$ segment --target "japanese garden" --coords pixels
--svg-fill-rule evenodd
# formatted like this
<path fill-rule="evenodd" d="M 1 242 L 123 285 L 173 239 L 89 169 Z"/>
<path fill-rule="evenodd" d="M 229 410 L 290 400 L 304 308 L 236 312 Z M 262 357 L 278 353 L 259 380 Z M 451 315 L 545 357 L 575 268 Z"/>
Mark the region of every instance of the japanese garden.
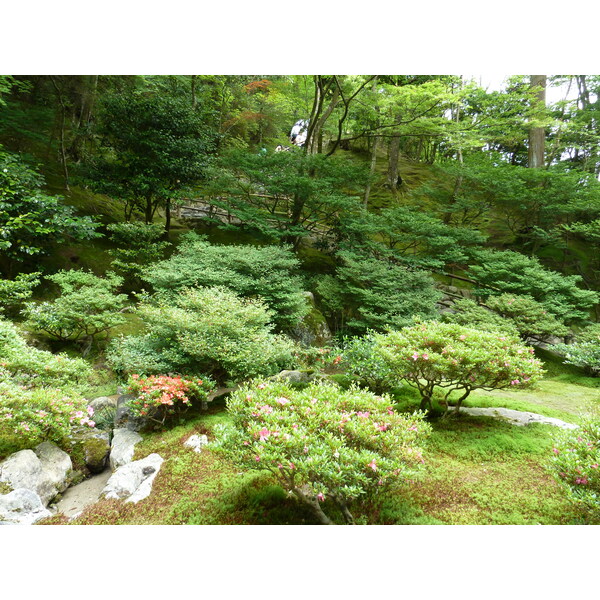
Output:
<path fill-rule="evenodd" d="M 0 75 L 0 523 L 26 525 L 591 525 L 600 522 L 600 75 L 514 75 L 494 87 L 459 75 Z"/>

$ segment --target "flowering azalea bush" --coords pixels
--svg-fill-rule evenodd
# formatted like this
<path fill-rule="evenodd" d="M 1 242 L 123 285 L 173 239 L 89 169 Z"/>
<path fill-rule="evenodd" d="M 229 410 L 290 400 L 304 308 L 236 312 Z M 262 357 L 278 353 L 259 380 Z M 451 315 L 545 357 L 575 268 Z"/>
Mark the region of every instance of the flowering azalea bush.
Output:
<path fill-rule="evenodd" d="M 74 426 L 96 427 L 93 419 L 94 411 L 83 398 L 66 394 L 62 390 L 50 388 L 28 389 L 10 382 L 5 381 L 0 383 L 0 455 L 26 448 L 30 448 L 43 441 L 52 441 L 65 448 L 69 449 L 68 437 Z"/>
<path fill-rule="evenodd" d="M 591 522 L 600 523 L 600 418 L 587 417 L 579 429 L 562 431 L 555 436 L 551 466 L 556 478 L 567 490 L 571 498 L 583 508 Z"/>
<path fill-rule="evenodd" d="M 574 365 L 583 368 L 587 374 L 596 377 L 600 376 L 600 340 L 592 340 L 588 341 L 576 342 L 572 344 L 556 344 L 554 348 L 558 352 L 564 354 L 564 363 Z"/>
<path fill-rule="evenodd" d="M 233 424 L 217 427 L 217 440 L 212 446 L 245 468 L 267 470 L 273 473 L 283 487 L 311 508 L 322 524 L 331 522 L 325 512 L 326 508 L 337 505 L 348 524 L 354 521 L 347 503 L 397 482 L 406 482 L 412 479 L 423 462 L 420 445 L 430 430 L 421 413 L 401 416 L 392 409 L 389 397 L 381 397 L 355 387 L 344 390 L 330 383 L 314 383 L 299 392 L 285 383 L 275 381 L 255 382 L 235 393 L 227 400 L 227 408 L 232 418 Z"/>
<path fill-rule="evenodd" d="M 157 422 L 163 426 L 167 418 L 181 415 L 195 402 L 204 402 L 214 387 L 214 383 L 209 378 L 195 379 L 185 379 L 179 376 L 172 376 L 164 375 L 144 377 L 134 374 L 129 378 L 127 392 L 135 397 L 128 403 L 135 414 Z"/>
<path fill-rule="evenodd" d="M 456 412 L 473 389 L 524 389 L 534 384 L 543 374 L 541 362 L 533 356 L 535 350 L 519 342 L 517 338 L 495 332 L 481 331 L 454 324 L 431 321 L 386 334 L 377 334 L 375 351 L 383 360 L 395 377 L 418 389 L 422 398 L 421 409 L 431 408 L 431 399 L 435 390 L 443 391 L 445 404 L 448 411 L 450 394 L 454 391 L 463 392 L 456 402 Z"/>

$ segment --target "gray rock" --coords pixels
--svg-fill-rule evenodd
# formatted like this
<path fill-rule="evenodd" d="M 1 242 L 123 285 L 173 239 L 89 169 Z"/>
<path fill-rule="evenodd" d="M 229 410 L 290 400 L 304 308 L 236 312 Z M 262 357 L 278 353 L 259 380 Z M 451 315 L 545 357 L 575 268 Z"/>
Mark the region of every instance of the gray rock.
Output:
<path fill-rule="evenodd" d="M 42 464 L 42 470 L 58 494 L 63 491 L 69 486 L 69 475 L 73 467 L 70 456 L 53 443 L 48 441 L 40 444 L 34 449 L 35 454 L 37 455 Z"/>
<path fill-rule="evenodd" d="M 126 499 L 127 502 L 137 502 L 149 496 L 151 492 L 153 482 L 160 469 L 164 459 L 159 455 L 154 453 L 143 459 L 136 461 L 130 462 L 118 468 L 111 476 L 102 492 L 103 496 L 108 499 Z"/>
<path fill-rule="evenodd" d="M 72 446 L 75 448 L 79 447 L 84 459 L 86 466 L 92 474 L 101 473 L 106 467 L 111 448 L 109 432 L 93 428 L 82 427 L 74 429 L 70 436 Z"/>
<path fill-rule="evenodd" d="M 135 415 L 129 406 L 129 401 L 135 397 L 130 394 L 123 394 L 117 398 L 117 406 L 115 414 L 115 424 L 117 427 L 126 428 L 132 431 L 139 431 L 147 427 L 150 421 L 146 418 Z"/>
<path fill-rule="evenodd" d="M 110 466 L 113 471 L 126 464 L 132 461 L 135 449 L 135 445 L 143 439 L 138 433 L 125 428 L 114 429 L 109 461 Z"/>
<path fill-rule="evenodd" d="M 103 396 L 105 397 L 99 397 L 89 402 L 89 406 L 93 408 L 95 413 L 107 409 L 116 409 L 117 407 L 118 400 L 117 396 L 113 396 L 109 397 Z"/>
<path fill-rule="evenodd" d="M 51 442 L 44 442 L 33 450 L 22 450 L 8 457 L 0 466 L 0 481 L 8 484 L 14 490 L 21 488 L 27 489 L 37 494 L 45 507 L 59 493 L 63 491 L 68 487 L 69 475 L 72 469 L 72 465 L 70 457 Z"/>
<path fill-rule="evenodd" d="M 303 292 L 310 309 L 298 325 L 294 327 L 290 333 L 292 337 L 305 346 L 324 346 L 331 342 L 333 338 L 324 316 L 316 307 L 313 292 Z"/>
<path fill-rule="evenodd" d="M 525 426 L 534 423 L 546 424 L 566 429 L 578 429 L 577 425 L 567 423 L 559 419 L 548 417 L 534 413 L 503 408 L 473 408 L 461 407 L 459 412 L 473 416 L 485 416 L 495 418 L 506 421 L 514 425 L 521 426 Z"/>
<path fill-rule="evenodd" d="M 283 380 L 292 383 L 302 384 L 311 382 L 314 378 L 314 375 L 306 372 L 295 370 L 283 370 L 278 374 L 272 377 L 272 379 Z"/>
<path fill-rule="evenodd" d="M 52 516 L 52 514 L 44 505 L 38 494 L 29 489 L 22 488 L 18 488 L 5 495 L 0 495 L 0 524 L 32 524 L 44 518 Z"/>
<path fill-rule="evenodd" d="M 200 453 L 202 449 L 202 447 L 208 444 L 208 439 L 206 435 L 200 435 L 194 434 L 187 439 L 184 443 L 184 446 L 193 448 L 195 452 Z"/>

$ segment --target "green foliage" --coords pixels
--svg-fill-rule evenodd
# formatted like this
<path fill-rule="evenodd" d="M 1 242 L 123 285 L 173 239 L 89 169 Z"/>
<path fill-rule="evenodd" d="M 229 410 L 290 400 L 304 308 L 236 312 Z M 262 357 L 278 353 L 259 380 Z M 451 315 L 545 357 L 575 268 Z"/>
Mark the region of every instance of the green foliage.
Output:
<path fill-rule="evenodd" d="M 422 399 L 421 409 L 430 408 L 433 392 L 439 390 L 444 392 L 444 402 L 448 411 L 450 393 L 461 390 L 462 395 L 456 402 L 456 411 L 473 389 L 493 390 L 510 388 L 523 389 L 532 386 L 543 374 L 541 362 L 533 356 L 533 348 L 524 346 L 514 338 L 493 332 L 488 332 L 467 328 L 457 324 L 440 323 L 434 321 L 423 323 L 384 335 L 376 335 L 376 350 L 396 378 L 418 389 Z"/>
<path fill-rule="evenodd" d="M 389 397 L 377 397 L 369 392 L 355 388 L 344 391 L 332 384 L 313 384 L 299 392 L 284 383 L 255 383 L 236 392 L 228 399 L 227 406 L 233 425 L 220 427 L 215 446 L 238 464 L 249 469 L 267 470 L 273 473 L 282 486 L 311 507 L 323 522 L 330 521 L 323 511 L 328 500 L 336 502 L 348 523 L 354 521 L 346 503 L 374 493 L 393 483 L 406 482 L 413 478 L 422 459 L 419 444 L 430 431 L 421 414 L 400 415 L 391 410 Z"/>
<path fill-rule="evenodd" d="M 63 354 L 54 354 L 30 346 L 12 323 L 0 319 L 0 381 L 5 381 L 30 387 L 53 386 L 67 386 L 75 384 L 89 377 L 92 372 L 89 366 L 83 359 L 72 359 Z"/>
<path fill-rule="evenodd" d="M 452 308 L 457 312 L 444 314 L 444 320 L 448 322 L 457 323 L 478 329 L 503 332 L 512 335 L 516 333 L 525 341 L 530 337 L 541 338 L 552 336 L 565 336 L 570 332 L 563 324 L 547 311 L 544 305 L 528 296 L 519 296 L 511 294 L 503 294 L 499 296 L 488 296 L 485 307 L 469 299 L 462 299 L 455 302 Z"/>
<path fill-rule="evenodd" d="M 327 159 L 321 154 L 307 154 L 299 151 L 271 153 L 265 155 L 239 151 L 232 152 L 223 157 L 221 168 L 211 173 L 211 183 L 207 190 L 210 195 L 208 199 L 211 204 L 240 220 L 244 227 L 251 227 L 271 239 L 288 242 L 297 247 L 301 239 L 311 236 L 333 239 L 343 214 L 363 209 L 359 198 L 367 178 L 364 168 L 336 158 Z"/>
<path fill-rule="evenodd" d="M 486 297 L 497 292 L 530 297 L 542 304 L 548 312 L 562 322 L 568 324 L 587 321 L 591 309 L 598 301 L 598 292 L 577 287 L 581 280 L 580 276 L 567 276 L 544 268 L 537 259 L 512 251 L 499 251 L 486 249 L 475 252 L 478 263 L 469 267 L 469 273 L 479 286 L 474 292 Z"/>
<path fill-rule="evenodd" d="M 0 381 L 0 455 L 32 447 L 43 441 L 53 441 L 66 450 L 70 450 L 69 435 L 74 425 L 90 427 L 94 427 L 93 410 L 88 406 L 85 399 L 67 394 L 59 389 L 49 388 L 28 389 L 8 381 Z"/>
<path fill-rule="evenodd" d="M 578 504 L 585 512 L 588 522 L 596 524 L 600 523 L 600 421 L 597 415 L 587 417 L 577 430 L 561 431 L 555 438 L 551 468 L 556 478 L 566 489 L 570 498 Z"/>
<path fill-rule="evenodd" d="M 162 240 L 165 233 L 164 227 L 157 224 L 148 224 L 139 222 L 109 224 L 107 228 L 110 233 L 111 241 L 118 247 L 108 251 L 113 256 L 112 267 L 116 272 L 120 272 L 127 279 L 135 283 L 139 283 L 142 270 L 149 265 L 158 262 L 163 256 L 170 243 Z"/>
<path fill-rule="evenodd" d="M 135 397 L 128 403 L 134 414 L 154 421 L 163 426 L 167 419 L 173 419 L 182 415 L 194 403 L 205 401 L 214 384 L 209 378 L 190 380 L 175 376 L 153 376 L 142 378 L 135 374 L 129 378 L 127 392 Z"/>
<path fill-rule="evenodd" d="M 46 278 L 59 286 L 60 294 L 55 300 L 38 303 L 32 302 L 27 303 L 24 312 L 27 318 L 26 325 L 36 330 L 41 331 L 54 338 L 61 340 L 77 340 L 83 336 L 93 337 L 126 321 L 122 312 L 127 300 L 126 294 L 115 294 L 123 279 L 110 272 L 103 279 L 90 272 L 76 270 L 62 271 Z"/>
<path fill-rule="evenodd" d="M 318 278 L 315 290 L 322 304 L 324 314 L 334 321 L 337 331 L 357 335 L 361 335 L 370 329 L 382 331 L 391 328 L 399 328 L 413 323 L 415 317 L 430 318 L 435 315 L 435 303 L 442 296 L 434 287 L 433 279 L 424 271 L 414 271 L 387 261 L 361 257 L 350 253 L 340 253 L 341 263 L 336 272 L 336 277 L 324 276 Z"/>
<path fill-rule="evenodd" d="M 24 301 L 31 297 L 33 288 L 39 284 L 39 278 L 41 273 L 37 272 L 35 273 L 19 273 L 13 280 L 5 279 L 0 279 L 0 312 L 16 308 Z"/>
<path fill-rule="evenodd" d="M 390 389 L 392 382 L 392 373 L 387 365 L 375 350 L 376 339 L 374 333 L 368 331 L 365 336 L 346 339 L 343 348 L 341 366 L 354 375 L 358 377 L 359 381 L 376 394 L 381 394 L 386 390 Z"/>
<path fill-rule="evenodd" d="M 120 373 L 149 375 L 163 373 L 176 373 L 198 377 L 205 372 L 220 380 L 226 378 L 241 379 L 263 375 L 271 375 L 296 363 L 293 357 L 295 346 L 287 337 L 272 334 L 270 321 L 272 314 L 261 301 L 241 298 L 225 288 L 215 288 L 182 289 L 178 296 L 168 301 L 160 297 L 153 302 L 142 303 L 138 309 L 138 314 L 146 325 L 148 333 L 138 337 L 125 337 L 114 340 L 109 351 L 109 360 L 115 370 Z"/>
<path fill-rule="evenodd" d="M 595 338 L 589 341 L 576 342 L 572 344 L 558 344 L 554 347 L 556 351 L 564 355 L 565 363 L 577 366 L 582 368 L 589 374 L 596 377 L 600 376 L 600 339 Z"/>
<path fill-rule="evenodd" d="M 298 273 L 299 262 L 289 249 L 273 246 L 213 245 L 194 233 L 189 233 L 184 236 L 176 254 L 167 260 L 159 262 L 146 270 L 143 278 L 151 284 L 155 290 L 175 295 L 184 287 L 201 287 L 222 286 L 228 288 L 241 297 L 260 298 L 273 312 L 273 322 L 284 330 L 297 324 L 310 308 L 302 294 L 303 283 Z"/>
<path fill-rule="evenodd" d="M 501 316 L 509 320 L 515 325 L 522 339 L 526 340 L 529 337 L 543 338 L 550 336 L 566 336 L 570 330 L 565 326 L 546 309 L 543 304 L 527 296 L 520 296 L 509 294 L 503 294 L 499 296 L 490 296 L 487 300 L 487 306 Z"/>
<path fill-rule="evenodd" d="M 43 178 L 27 166 L 18 155 L 0 151 L 0 249 L 8 259 L 22 261 L 32 255 L 48 253 L 48 241 L 61 242 L 69 238 L 80 239 L 89 239 L 100 236 L 95 231 L 97 224 L 89 217 L 77 217 L 72 207 L 64 205 L 59 197 L 47 195 L 41 192 Z"/>
<path fill-rule="evenodd" d="M 487 308 L 468 298 L 461 298 L 453 303 L 452 308 L 453 312 L 443 313 L 443 322 L 454 323 L 475 329 L 487 331 L 495 331 L 516 337 L 519 333 L 514 323 Z"/>
<path fill-rule="evenodd" d="M 184 188 L 201 180 L 216 142 L 217 134 L 207 123 L 207 116 L 204 111 L 194 109 L 188 100 L 179 96 L 174 97 L 159 93 L 138 93 L 134 91 L 118 93 L 105 98 L 99 127 L 104 153 L 89 166 L 89 182 L 100 191 L 123 199 L 128 203 L 127 214 L 135 208 L 143 210 L 147 222 L 151 221 L 158 206 L 176 196 Z"/>

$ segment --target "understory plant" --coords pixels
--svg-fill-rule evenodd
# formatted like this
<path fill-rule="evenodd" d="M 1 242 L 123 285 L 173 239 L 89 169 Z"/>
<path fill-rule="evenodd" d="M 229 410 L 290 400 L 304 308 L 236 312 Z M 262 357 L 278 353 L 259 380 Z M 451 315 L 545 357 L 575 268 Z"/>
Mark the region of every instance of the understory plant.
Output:
<path fill-rule="evenodd" d="M 214 384 L 209 378 L 195 379 L 188 379 L 178 376 L 162 375 L 143 377 L 133 373 L 128 382 L 127 393 L 133 395 L 133 399 L 128 402 L 135 415 L 147 418 L 163 426 L 167 420 L 179 417 L 189 409 L 193 403 L 205 402 L 208 395 L 214 388 Z"/>
<path fill-rule="evenodd" d="M 74 359 L 62 354 L 54 354 L 50 352 L 38 349 L 28 344 L 15 325 L 8 321 L 0 319 L 0 381 L 9 381 L 29 387 L 52 386 L 58 386 L 63 387 L 76 384 L 88 378 L 91 374 L 91 369 L 87 362 L 81 359 Z"/>
<path fill-rule="evenodd" d="M 564 486 L 571 499 L 582 507 L 588 521 L 596 524 L 600 523 L 600 418 L 596 415 L 586 417 L 579 428 L 575 430 L 563 430 L 555 436 L 551 466 L 553 473 L 560 484 Z"/>
<path fill-rule="evenodd" d="M 314 383 L 299 392 L 281 381 L 255 381 L 236 392 L 226 401 L 232 424 L 219 426 L 216 431 L 217 439 L 213 446 L 243 468 L 270 471 L 282 487 L 311 508 L 320 523 L 331 524 L 332 520 L 326 512 L 337 505 L 346 523 L 354 523 L 354 517 L 350 510 L 351 503 L 382 490 L 393 484 L 407 483 L 414 478 L 423 462 L 421 444 L 430 431 L 430 426 L 423 420 L 423 413 L 399 414 L 392 409 L 390 399 L 356 387 L 344 390 L 331 383 Z"/>
<path fill-rule="evenodd" d="M 119 374 L 155 375 L 168 372 L 197 377 L 205 373 L 218 380 L 237 379 L 273 375 L 282 369 L 294 367 L 297 362 L 293 355 L 297 347 L 289 338 L 272 333 L 271 313 L 261 301 L 243 298 L 222 287 L 184 289 L 175 297 L 156 296 L 141 304 L 137 312 L 146 325 L 147 333 L 141 336 L 132 336 L 115 339 L 109 350 L 109 362 Z"/>
<path fill-rule="evenodd" d="M 53 441 L 64 449 L 70 449 L 69 436 L 74 426 L 94 427 L 93 410 L 82 397 L 67 393 L 62 390 L 48 387 L 29 389 L 9 381 L 0 381 L 0 455 L 32 447 L 44 441 Z"/>
<path fill-rule="evenodd" d="M 556 351 L 564 355 L 564 363 L 581 367 L 590 375 L 596 377 L 600 375 L 600 339 L 591 339 L 588 341 L 576 342 L 572 344 L 558 344 L 554 347 Z"/>
<path fill-rule="evenodd" d="M 499 389 L 523 389 L 532 386 L 543 374 L 541 362 L 535 358 L 533 348 L 524 345 L 517 338 L 495 332 L 489 332 L 472 329 L 455 324 L 430 321 L 385 334 L 377 334 L 376 352 L 391 371 L 393 377 L 415 387 L 421 395 L 421 410 L 431 409 L 433 392 L 439 389 L 443 394 L 443 402 L 448 413 L 450 396 L 455 390 L 462 394 L 455 402 L 455 411 L 458 412 L 462 403 L 474 389 L 494 390 Z"/>
<path fill-rule="evenodd" d="M 375 350 L 376 338 L 374 332 L 368 332 L 366 335 L 349 339 L 345 341 L 341 362 L 341 366 L 357 377 L 361 383 L 375 393 L 381 393 L 388 390 L 393 381 L 392 372 L 387 364 Z"/>
<path fill-rule="evenodd" d="M 32 302 L 27 303 L 24 313 L 27 318 L 26 324 L 34 330 L 43 332 L 53 338 L 64 341 L 69 340 L 75 341 L 81 338 L 92 338 L 100 333 L 125 322 L 123 313 L 127 299 L 127 295 L 115 293 L 124 280 L 113 273 L 107 273 L 105 277 L 99 277 L 90 272 L 79 270 L 61 271 L 46 278 L 60 287 L 60 294 L 55 300 L 38 303 Z"/>

